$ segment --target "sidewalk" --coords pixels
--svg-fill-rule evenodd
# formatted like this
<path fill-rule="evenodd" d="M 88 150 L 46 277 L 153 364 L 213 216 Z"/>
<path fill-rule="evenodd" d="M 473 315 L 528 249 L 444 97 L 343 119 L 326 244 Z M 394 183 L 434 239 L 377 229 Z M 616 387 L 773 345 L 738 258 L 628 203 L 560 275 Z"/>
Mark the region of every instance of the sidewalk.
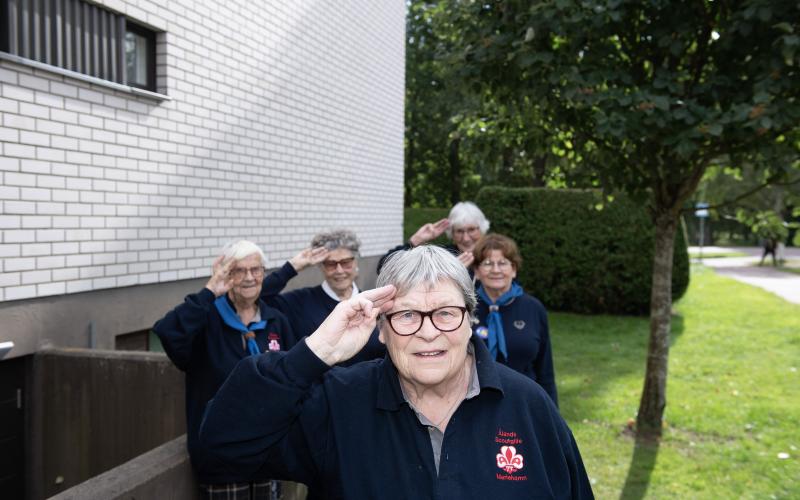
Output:
<path fill-rule="evenodd" d="M 734 248 L 704 247 L 702 252 L 707 254 L 734 251 L 748 253 L 748 257 L 736 257 L 702 258 L 702 264 L 715 270 L 718 274 L 728 276 L 745 283 L 759 287 L 779 296 L 792 303 L 800 304 L 800 274 L 786 272 L 772 266 L 771 256 L 767 257 L 763 266 L 758 266 L 762 253 L 762 249 L 758 247 L 738 247 Z M 785 260 L 790 261 L 800 261 L 800 248 L 792 247 L 785 250 Z M 699 247 L 689 247 L 693 262 L 698 262 Z"/>

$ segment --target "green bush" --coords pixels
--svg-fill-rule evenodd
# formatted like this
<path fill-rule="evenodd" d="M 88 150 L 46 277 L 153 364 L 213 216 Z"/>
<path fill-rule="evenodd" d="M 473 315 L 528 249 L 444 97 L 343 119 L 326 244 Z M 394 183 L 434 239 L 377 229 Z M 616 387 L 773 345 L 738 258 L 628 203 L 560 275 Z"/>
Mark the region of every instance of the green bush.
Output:
<path fill-rule="evenodd" d="M 518 244 L 524 261 L 517 278 L 527 292 L 539 298 L 548 309 L 583 313 L 648 314 L 650 297 L 654 246 L 654 229 L 647 210 L 625 198 L 619 197 L 610 202 L 594 191 L 556 190 L 525 188 L 483 188 L 475 200 L 491 222 L 491 230 L 512 237 Z M 689 285 L 689 259 L 683 232 L 680 227 L 676 233 L 672 286 L 673 301 L 682 296 Z"/>

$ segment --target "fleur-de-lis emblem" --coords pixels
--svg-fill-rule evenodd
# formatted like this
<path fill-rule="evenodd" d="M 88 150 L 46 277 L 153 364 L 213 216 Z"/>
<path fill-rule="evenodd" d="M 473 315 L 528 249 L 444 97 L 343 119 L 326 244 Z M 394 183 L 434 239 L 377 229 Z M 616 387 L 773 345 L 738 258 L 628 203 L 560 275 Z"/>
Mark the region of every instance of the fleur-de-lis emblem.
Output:
<path fill-rule="evenodd" d="M 269 341 L 268 348 L 270 351 L 280 351 L 281 345 L 280 347 L 280 343 L 275 339 L 273 339 Z"/>
<path fill-rule="evenodd" d="M 500 452 L 496 455 L 497 465 L 500 468 L 506 471 L 506 473 L 511 474 L 517 470 L 523 469 L 524 461 L 522 454 L 517 454 L 515 446 L 502 446 Z"/>
<path fill-rule="evenodd" d="M 521 330 L 525 327 L 525 323 L 526 324 L 524 320 L 517 320 L 513 322 L 513 325 L 516 329 Z"/>

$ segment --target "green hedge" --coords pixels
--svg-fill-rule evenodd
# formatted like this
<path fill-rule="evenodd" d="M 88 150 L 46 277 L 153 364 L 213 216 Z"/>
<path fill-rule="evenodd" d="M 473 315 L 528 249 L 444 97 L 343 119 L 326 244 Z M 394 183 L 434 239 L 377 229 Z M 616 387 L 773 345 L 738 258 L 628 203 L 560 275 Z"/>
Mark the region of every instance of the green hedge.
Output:
<path fill-rule="evenodd" d="M 648 314 L 654 249 L 654 231 L 652 223 L 645 209 L 624 198 L 617 197 L 613 202 L 603 201 L 599 193 L 591 191 L 555 190 L 524 188 L 483 188 L 475 200 L 491 222 L 491 231 L 509 235 L 518 243 L 524 261 L 517 278 L 526 291 L 539 298 L 548 309 L 583 313 Z M 689 259 L 683 231 L 679 229 L 676 235 L 673 272 L 673 301 L 685 294 L 689 281 Z"/>

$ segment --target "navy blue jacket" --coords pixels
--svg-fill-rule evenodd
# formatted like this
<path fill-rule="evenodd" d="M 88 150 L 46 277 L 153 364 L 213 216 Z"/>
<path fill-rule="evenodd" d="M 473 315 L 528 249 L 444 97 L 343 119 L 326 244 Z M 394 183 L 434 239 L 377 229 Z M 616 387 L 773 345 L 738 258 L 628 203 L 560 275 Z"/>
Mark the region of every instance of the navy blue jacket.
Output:
<path fill-rule="evenodd" d="M 498 308 L 502 318 L 508 356 L 508 360 L 498 351 L 498 361 L 529 377 L 542 386 L 557 406 L 558 402 L 547 314 L 546 310 L 540 301 L 532 296 L 524 294 L 505 306 Z M 479 324 L 473 327 L 474 331 L 487 342 L 485 336 L 489 306 L 479 298 L 476 313 Z"/>
<path fill-rule="evenodd" d="M 238 362 L 250 355 L 240 333 L 225 324 L 214 305 L 215 295 L 205 287 L 199 293 L 188 295 L 183 302 L 155 324 L 153 329 L 160 338 L 165 351 L 175 366 L 186 373 L 185 400 L 187 424 L 187 448 L 201 483 L 224 483 L 246 481 L 253 479 L 241 471 L 230 471 L 220 474 L 215 469 L 209 470 L 203 469 L 202 449 L 198 444 L 198 433 L 206 403 L 212 398 Z M 266 329 L 257 331 L 255 341 L 262 352 L 279 349 L 286 350 L 294 345 L 295 339 L 288 321 L 283 314 L 259 301 L 261 318 L 267 322 Z M 251 405 L 258 397 L 251 393 L 245 397 Z"/>
<path fill-rule="evenodd" d="M 300 342 L 287 353 L 268 353 L 240 363 L 209 405 L 199 437 L 213 457 L 210 465 L 225 470 L 245 470 L 310 484 L 327 499 L 439 499 L 594 498 L 574 437 L 547 394 L 532 380 L 491 360 L 485 345 L 473 337 L 481 394 L 462 402 L 448 423 L 442 445 L 440 468 L 437 476 L 429 433 L 403 398 L 396 370 L 389 357 L 344 368 L 330 368 Z M 509 471 L 498 465 L 503 452 L 518 460 L 521 468 Z M 244 397 L 251 391 L 272 395 L 263 405 L 252 405 Z"/>
<path fill-rule="evenodd" d="M 262 286 L 261 299 L 271 306 L 285 314 L 291 324 L 293 332 L 298 339 L 311 335 L 328 316 L 339 302 L 326 294 L 321 285 L 293 290 L 279 295 L 278 294 L 290 279 L 298 274 L 288 261 L 284 266 L 266 278 Z M 354 357 L 341 365 L 346 366 L 359 362 L 384 357 L 386 350 L 384 344 L 378 339 L 378 329 L 376 328 L 365 347 Z M 284 280 L 283 285 L 279 287 L 280 280 Z"/>

